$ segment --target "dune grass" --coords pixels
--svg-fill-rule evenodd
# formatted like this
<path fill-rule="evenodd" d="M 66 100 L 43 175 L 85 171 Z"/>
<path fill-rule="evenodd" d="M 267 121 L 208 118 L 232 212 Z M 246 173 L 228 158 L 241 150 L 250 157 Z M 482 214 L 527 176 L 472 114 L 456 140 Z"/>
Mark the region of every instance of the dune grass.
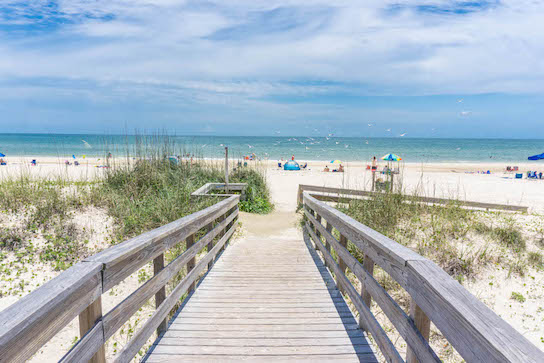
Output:
<path fill-rule="evenodd" d="M 43 262 L 54 264 L 56 270 L 63 270 L 90 254 L 97 251 L 87 247 L 86 234 L 72 222 L 74 215 L 83 210 L 93 208 L 106 214 L 114 221 L 106 244 L 114 244 L 163 225 L 200 210 L 217 202 L 217 198 L 191 198 L 191 193 L 208 182 L 224 182 L 223 164 L 204 160 L 197 157 L 182 159 L 178 162 L 169 161 L 167 155 L 176 154 L 169 140 L 157 144 L 156 140 L 141 142 L 139 149 L 127 154 L 122 163 L 112 161 L 112 167 L 106 171 L 104 177 L 94 180 L 79 181 L 62 178 L 33 178 L 28 174 L 5 178 L 0 186 L 0 206 L 7 220 L 0 227 L 0 258 L 7 252 L 17 252 L 26 256 L 35 255 Z M 240 203 L 240 210 L 254 213 L 269 213 L 273 208 L 265 179 L 258 169 L 244 168 L 231 172 L 229 181 L 248 183 L 247 198 Z M 32 241 L 37 239 L 41 241 L 39 249 Z"/>
<path fill-rule="evenodd" d="M 338 209 L 371 228 L 414 250 L 420 254 L 434 261 L 453 277 L 461 281 L 475 276 L 478 271 L 490 263 L 504 264 L 512 273 L 524 275 L 524 262 L 531 258 L 533 266 L 539 258 L 527 251 L 526 237 L 521 232 L 522 226 L 517 223 L 512 213 L 489 212 L 466 209 L 454 200 L 444 205 L 431 205 L 410 200 L 402 193 L 381 193 L 364 200 L 352 200 L 345 204 L 339 204 Z M 353 249 L 353 253 L 360 255 L 360 252 Z"/>

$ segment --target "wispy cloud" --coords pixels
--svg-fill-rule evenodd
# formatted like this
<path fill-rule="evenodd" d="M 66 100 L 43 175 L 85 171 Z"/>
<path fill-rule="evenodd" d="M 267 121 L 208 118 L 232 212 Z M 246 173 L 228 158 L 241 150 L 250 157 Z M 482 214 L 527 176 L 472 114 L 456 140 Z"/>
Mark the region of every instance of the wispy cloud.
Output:
<path fill-rule="evenodd" d="M 229 103 L 274 102 L 274 96 L 301 96 L 329 94 L 374 95 L 414 95 L 504 93 L 544 93 L 544 2 L 528 0 L 453 1 L 449 0 L 371 0 L 363 2 L 344 1 L 244 0 L 233 2 L 217 1 L 84 0 L 28 1 L 0 0 L 0 82 L 24 89 L 50 87 L 101 90 L 100 98 L 118 97 L 120 92 L 148 92 L 151 97 L 177 97 L 197 103 L 223 103 L 228 95 Z"/>

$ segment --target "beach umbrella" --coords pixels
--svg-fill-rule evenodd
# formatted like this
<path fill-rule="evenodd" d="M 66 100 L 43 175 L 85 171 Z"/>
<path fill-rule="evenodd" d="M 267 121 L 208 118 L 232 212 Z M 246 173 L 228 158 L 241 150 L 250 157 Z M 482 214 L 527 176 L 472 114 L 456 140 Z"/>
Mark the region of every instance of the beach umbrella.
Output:
<path fill-rule="evenodd" d="M 399 161 L 403 159 L 399 156 L 395 154 L 390 153 L 388 154 L 383 156 L 381 159 L 387 161 Z"/>
<path fill-rule="evenodd" d="M 539 160 L 544 159 L 544 153 L 543 153 L 541 154 L 540 154 L 528 157 L 528 160 Z"/>
<path fill-rule="evenodd" d="M 343 163 L 339 160 L 331 160 L 330 163 L 333 164 L 340 164 Z"/>
<path fill-rule="evenodd" d="M 4 154 L 0 152 L 0 157 L 5 157 L 5 154 Z"/>

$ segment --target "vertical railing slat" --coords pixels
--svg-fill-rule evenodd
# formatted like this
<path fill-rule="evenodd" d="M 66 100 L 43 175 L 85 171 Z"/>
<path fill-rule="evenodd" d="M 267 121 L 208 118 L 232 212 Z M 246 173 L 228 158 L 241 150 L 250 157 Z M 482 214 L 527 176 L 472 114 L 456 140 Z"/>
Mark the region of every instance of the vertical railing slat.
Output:
<path fill-rule="evenodd" d="M 430 333 L 430 325 L 431 321 L 424 312 L 415 302 L 412 297 L 410 304 L 410 315 L 419 331 L 425 339 L 425 340 L 429 341 Z M 412 350 L 408 347 L 406 359 L 406 363 L 415 363 L 419 362 L 416 356 Z"/>
<path fill-rule="evenodd" d="M 187 262 L 187 274 L 193 269 L 196 263 L 196 258 L 194 257 Z M 189 236 L 186 239 L 186 250 L 193 246 L 194 244 L 194 234 Z M 188 293 L 190 293 L 194 292 L 196 285 L 196 281 L 189 286 Z"/>
<path fill-rule="evenodd" d="M 83 337 L 88 331 L 92 329 L 95 324 L 102 318 L 102 308 L 101 297 L 98 297 L 95 301 L 88 306 L 84 311 L 80 313 L 79 318 L 79 322 L 80 336 Z M 106 363 L 105 354 L 105 348 L 103 344 L 100 348 L 89 361 L 91 363 Z"/>
<path fill-rule="evenodd" d="M 164 254 L 160 254 L 160 255 L 156 257 L 153 261 L 154 275 L 157 275 L 164 267 Z M 164 285 L 155 295 L 155 308 L 158 308 L 163 301 L 165 300 L 166 296 L 166 288 Z M 167 325 L 167 318 L 157 327 L 157 335 L 159 335 L 166 331 Z"/>

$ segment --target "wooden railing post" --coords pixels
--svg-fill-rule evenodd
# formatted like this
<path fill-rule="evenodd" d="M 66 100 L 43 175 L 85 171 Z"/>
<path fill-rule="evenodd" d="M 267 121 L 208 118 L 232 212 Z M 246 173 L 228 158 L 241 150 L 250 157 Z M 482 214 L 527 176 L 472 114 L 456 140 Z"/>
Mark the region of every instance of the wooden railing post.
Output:
<path fill-rule="evenodd" d="M 210 252 L 213 248 L 214 245 L 213 240 L 213 239 L 208 243 L 207 248 L 207 253 L 211 253 Z M 209 223 L 206 227 L 206 230 L 208 234 L 213 228 L 213 223 Z M 208 264 L 208 272 L 213 267 L 213 263 L 214 261 L 212 258 Z"/>
<path fill-rule="evenodd" d="M 327 220 L 326 226 L 326 230 L 330 233 L 332 234 L 332 230 L 333 226 Z M 331 247 L 329 242 L 327 238 L 326 240 L 325 247 L 328 252 L 331 253 Z M 328 266 L 328 264 L 325 260 L 325 265 L 330 268 L 330 266 Z"/>
<path fill-rule="evenodd" d="M 316 219 L 318 223 L 321 223 L 322 219 L 322 217 L 318 214 L 316 212 Z M 315 229 L 317 237 L 320 239 L 321 239 L 321 234 L 318 228 L 316 227 Z"/>
<path fill-rule="evenodd" d="M 361 280 L 361 294 L 363 301 L 368 307 L 370 310 L 371 306 L 372 298 L 370 293 L 367 290 L 365 286 L 365 282 Z M 375 263 L 374 262 L 369 256 L 365 254 L 364 257 L 363 263 L 363 267 L 370 276 L 373 276 L 374 272 L 374 267 Z M 365 327 L 362 319 L 360 317 L 359 321 L 359 325 L 363 330 L 367 330 L 367 327 Z"/>
<path fill-rule="evenodd" d="M 156 257 L 153 261 L 154 275 L 157 275 L 164 267 L 164 254 L 160 254 L 160 255 Z M 156 310 L 162 303 L 166 297 L 166 290 L 164 285 L 155 295 L 155 304 Z M 167 319 L 164 319 L 157 328 L 157 335 L 162 334 L 167 328 Z"/>
<path fill-rule="evenodd" d="M 88 331 L 92 329 L 95 324 L 102 318 L 102 310 L 101 297 L 98 297 L 95 301 L 88 306 L 84 311 L 80 313 L 79 318 L 80 337 L 83 337 Z M 103 344 L 92 358 L 88 361 L 91 363 L 106 363 L 105 354 L 105 348 Z"/>
<path fill-rule="evenodd" d="M 415 302 L 412 297 L 410 305 L 410 316 L 414 321 L 416 326 L 424 338 L 429 342 L 430 330 L 430 320 L 424 312 Z M 408 363 L 415 363 L 419 362 L 415 355 L 413 351 L 408 346 L 406 361 Z"/>
<path fill-rule="evenodd" d="M 340 256 L 337 253 L 338 259 L 338 264 L 343 275 L 344 273 L 345 275 L 346 268 L 347 266 Z M 343 247 L 347 248 L 347 244 L 348 240 L 345 236 L 341 234 L 339 242 Z M 339 286 L 338 281 L 340 281 L 340 277 L 337 277 L 337 284 L 339 288 L 342 293 L 346 293 L 345 292 L 344 288 L 340 285 Z"/>
<path fill-rule="evenodd" d="M 196 258 L 194 257 L 187 262 L 187 274 L 193 269 L 196 263 Z M 186 250 L 187 250 L 194 245 L 194 234 L 189 236 L 186 239 Z M 196 285 L 196 281 L 189 286 L 188 293 L 194 292 Z"/>
<path fill-rule="evenodd" d="M 222 237 L 223 237 L 226 232 L 226 228 L 225 228 L 219 232 L 217 236 L 218 240 Z M 215 262 L 218 260 L 219 256 L 224 249 L 224 244 L 219 250 L 217 253 L 217 255 L 215 257 Z M 220 223 L 225 219 L 225 215 L 221 215 L 216 221 L 218 222 L 216 223 Z"/>

